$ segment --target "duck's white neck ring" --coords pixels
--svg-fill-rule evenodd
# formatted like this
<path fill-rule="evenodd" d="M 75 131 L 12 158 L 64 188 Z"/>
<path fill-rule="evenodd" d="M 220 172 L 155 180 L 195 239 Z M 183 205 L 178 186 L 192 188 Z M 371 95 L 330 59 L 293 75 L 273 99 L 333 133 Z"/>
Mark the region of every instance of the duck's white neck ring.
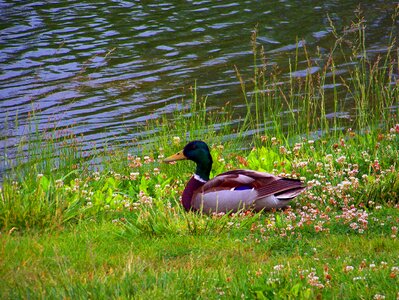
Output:
<path fill-rule="evenodd" d="M 194 176 L 193 177 L 197 180 L 203 183 L 207 182 L 207 181 L 201 178 L 198 174 L 194 174 Z"/>

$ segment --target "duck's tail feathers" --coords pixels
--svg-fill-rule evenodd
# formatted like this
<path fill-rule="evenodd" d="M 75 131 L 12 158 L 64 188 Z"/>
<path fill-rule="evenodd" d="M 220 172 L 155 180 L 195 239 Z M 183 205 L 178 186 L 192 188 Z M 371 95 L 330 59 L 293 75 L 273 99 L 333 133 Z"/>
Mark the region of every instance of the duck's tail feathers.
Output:
<path fill-rule="evenodd" d="M 290 200 L 294 198 L 304 191 L 307 188 L 302 186 L 303 187 L 299 187 L 287 190 L 280 193 L 275 194 L 275 197 L 279 200 Z"/>

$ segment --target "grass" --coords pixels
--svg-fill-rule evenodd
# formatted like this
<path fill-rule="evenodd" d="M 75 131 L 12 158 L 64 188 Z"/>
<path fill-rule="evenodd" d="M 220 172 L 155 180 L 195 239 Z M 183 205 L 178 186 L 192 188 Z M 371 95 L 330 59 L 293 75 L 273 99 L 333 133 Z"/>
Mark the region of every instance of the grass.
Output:
<path fill-rule="evenodd" d="M 210 232 L 198 234 L 185 234 L 156 236 L 141 234 L 126 234 L 119 224 L 85 222 L 65 230 L 50 234 L 6 235 L 2 237 L 1 251 L 3 259 L 0 273 L 2 278 L 1 289 L 3 298 L 133 298 L 142 299 L 150 297 L 171 299 L 182 298 L 242 298 L 246 299 L 261 298 L 343 298 L 347 299 L 372 298 L 383 294 L 388 300 L 396 297 L 399 272 L 397 262 L 397 255 L 398 239 L 392 237 L 391 225 L 396 224 L 399 216 L 397 209 L 384 209 L 372 214 L 374 219 L 365 233 L 347 232 L 349 228 L 338 224 L 331 225 L 330 232 L 299 229 L 295 235 L 265 234 L 259 225 L 268 223 L 273 217 L 264 215 L 256 225 L 235 227 L 217 234 Z M 274 217 L 283 217 L 285 213 L 277 213 Z M 386 221 L 386 214 L 393 216 L 391 220 Z"/>
<path fill-rule="evenodd" d="M 177 104 L 181 109 L 174 114 L 174 122 L 169 122 L 166 117 L 148 122 L 145 127 L 147 134 L 134 150 L 119 147 L 85 153 L 79 138 L 73 135 L 72 130 L 56 128 L 40 134 L 35 128 L 19 144 L 19 153 L 4 181 L 0 191 L 0 298 L 35 298 L 167 298 L 321 299 L 394 299 L 399 296 L 398 233 L 399 211 L 399 123 L 397 118 L 399 106 L 399 85 L 393 81 L 398 59 L 393 49 L 394 39 L 385 55 L 373 56 L 366 49 L 363 21 L 359 15 L 357 20 L 341 32 L 331 25 L 338 42 L 327 56 L 313 59 L 307 54 L 306 69 L 320 63 L 319 72 L 300 77 L 282 78 L 276 69 L 269 71 L 266 64 L 256 63 L 266 60 L 253 35 L 255 71 L 251 83 L 246 82 L 237 71 L 248 110 L 241 118 L 230 107 L 211 111 L 193 88 L 193 100 L 188 104 Z M 236 214 L 207 216 L 185 212 L 179 202 L 179 197 L 194 167 L 189 161 L 169 166 L 161 162 L 164 157 L 181 149 L 187 141 L 198 137 L 209 142 L 214 162 L 211 177 L 226 170 L 244 168 L 265 171 L 283 176 L 303 179 L 309 187 L 288 209 L 266 213 L 241 212 Z M 351 67 L 345 80 L 335 73 L 335 56 L 344 54 Z M 351 100 L 354 108 L 350 119 L 337 117 L 347 104 L 339 98 L 344 94 Z M 333 97 L 333 117 L 329 118 L 326 103 L 329 96 Z M 292 75 L 300 68 L 300 62 L 294 57 L 291 61 Z M 326 94 L 325 84 L 334 86 L 331 95 Z M 355 32 L 357 36 L 352 43 L 347 42 Z"/>

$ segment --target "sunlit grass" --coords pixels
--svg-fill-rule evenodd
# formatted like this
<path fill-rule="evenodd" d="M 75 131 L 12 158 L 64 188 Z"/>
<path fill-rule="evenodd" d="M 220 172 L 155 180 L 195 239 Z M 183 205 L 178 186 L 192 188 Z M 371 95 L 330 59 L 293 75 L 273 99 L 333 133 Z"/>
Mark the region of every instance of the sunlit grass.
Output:
<path fill-rule="evenodd" d="M 266 235 L 261 229 L 285 214 L 281 213 L 265 216 L 254 225 L 240 228 L 236 226 L 216 234 L 210 233 L 160 236 L 129 234 L 120 236 L 124 231 L 119 224 L 84 222 L 70 229 L 47 235 L 38 234 L 24 235 L 13 234 L 2 236 L 0 250 L 3 255 L 0 287 L 4 298 L 72 297 L 185 298 L 268 298 L 290 298 L 313 299 L 318 297 L 356 299 L 360 296 L 366 298 L 373 298 L 379 295 L 388 299 L 397 297 L 398 272 L 397 255 L 398 239 L 391 236 L 391 226 L 397 222 L 398 210 L 383 210 L 376 213 L 368 231 L 361 234 L 331 227 L 331 231 L 300 230 L 300 234 L 284 234 L 289 225 L 279 221 L 280 233 Z M 385 219 L 388 213 L 393 219 Z"/>

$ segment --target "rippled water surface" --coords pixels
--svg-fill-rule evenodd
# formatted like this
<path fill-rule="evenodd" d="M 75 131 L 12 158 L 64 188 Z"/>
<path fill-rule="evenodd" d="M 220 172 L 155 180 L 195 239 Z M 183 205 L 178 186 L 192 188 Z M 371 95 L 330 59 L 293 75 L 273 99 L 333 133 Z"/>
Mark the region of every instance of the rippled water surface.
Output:
<path fill-rule="evenodd" d="M 267 56 L 271 63 L 279 63 L 287 74 L 288 57 L 294 53 L 297 39 L 305 41 L 311 51 L 317 47 L 328 51 L 333 41 L 327 14 L 340 26 L 349 24 L 358 5 L 358 1 L 296 1 L 292 0 L 272 1 L 104 1 L 0 1 L 0 115 L 1 149 L 10 148 L 25 131 L 29 113 L 35 110 L 39 128 L 44 129 L 54 122 L 61 128 L 72 125 L 76 134 L 83 134 L 86 143 L 95 142 L 100 146 L 104 141 L 129 140 L 131 130 L 146 120 L 176 110 L 176 102 L 183 98 L 189 99 L 189 88 L 197 82 L 199 94 L 208 97 L 208 103 L 212 106 L 220 106 L 229 101 L 238 108 L 243 102 L 238 81 L 234 69 L 235 65 L 247 79 L 252 72 L 253 60 L 250 43 L 251 33 L 257 24 L 259 30 L 258 43 L 264 46 Z M 386 45 L 394 3 L 386 1 L 362 1 L 362 9 L 367 20 L 369 49 L 383 49 Z"/>

